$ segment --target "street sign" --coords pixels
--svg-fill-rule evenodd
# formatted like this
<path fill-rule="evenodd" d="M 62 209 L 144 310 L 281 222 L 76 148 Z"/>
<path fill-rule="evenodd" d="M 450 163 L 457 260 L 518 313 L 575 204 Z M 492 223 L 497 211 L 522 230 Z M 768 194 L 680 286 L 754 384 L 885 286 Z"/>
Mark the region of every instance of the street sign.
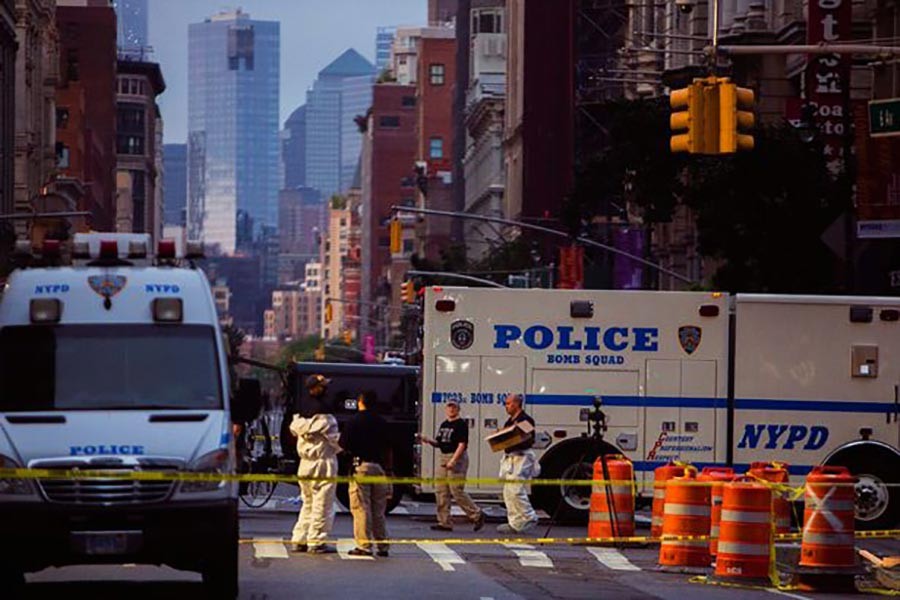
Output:
<path fill-rule="evenodd" d="M 874 100 L 869 102 L 869 115 L 870 137 L 900 136 L 900 98 L 892 98 L 894 99 Z"/>
<path fill-rule="evenodd" d="M 868 220 L 857 222 L 857 237 L 861 239 L 877 239 L 900 238 L 900 220 Z"/>

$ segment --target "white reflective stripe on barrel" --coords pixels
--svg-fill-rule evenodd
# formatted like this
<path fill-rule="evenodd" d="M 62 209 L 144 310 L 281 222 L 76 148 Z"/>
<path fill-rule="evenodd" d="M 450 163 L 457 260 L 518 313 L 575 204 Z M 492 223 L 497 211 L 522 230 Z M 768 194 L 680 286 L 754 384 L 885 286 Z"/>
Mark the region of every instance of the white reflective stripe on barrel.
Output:
<path fill-rule="evenodd" d="M 803 533 L 803 543 L 808 543 L 820 545 L 849 546 L 855 543 L 853 533 L 847 533 L 837 532 L 833 533 L 815 532 L 808 531 Z"/>
<path fill-rule="evenodd" d="M 758 556 L 765 556 L 769 554 L 771 548 L 766 544 L 753 544 L 737 542 L 726 542 L 719 540 L 717 550 L 719 555 L 726 554 L 732 554 Z"/>
<path fill-rule="evenodd" d="M 708 541 L 679 540 L 681 541 L 662 541 L 661 544 L 663 546 L 686 547 L 702 547 L 704 548 L 708 546 Z"/>
<path fill-rule="evenodd" d="M 632 487 L 627 485 L 615 485 L 607 486 L 603 484 L 593 484 L 592 489 L 593 493 L 604 494 L 611 490 L 612 495 L 617 495 L 622 494 L 629 495 L 632 493 Z"/>
<path fill-rule="evenodd" d="M 658 516 L 654 516 L 656 517 L 652 517 L 651 522 L 652 525 L 660 525 L 660 527 L 663 523 L 663 518 Z"/>
<path fill-rule="evenodd" d="M 715 538 L 719 536 L 720 529 L 719 526 L 712 526 L 710 532 L 710 536 Z"/>
<path fill-rule="evenodd" d="M 664 500 L 665 496 L 665 490 L 663 489 L 655 489 L 654 491 L 653 498 L 656 499 L 660 499 Z"/>
<path fill-rule="evenodd" d="M 712 508 L 708 505 L 694 505 L 684 504 L 666 503 L 664 510 L 664 515 L 683 516 L 709 516 Z"/>
<path fill-rule="evenodd" d="M 855 503 L 851 500 L 833 500 L 829 499 L 824 501 L 818 498 L 814 498 L 808 496 L 806 500 L 807 507 L 813 510 L 825 510 L 834 512 L 839 511 L 855 511 Z"/>
<path fill-rule="evenodd" d="M 590 514 L 590 521 L 610 521 L 609 512 L 593 511 Z M 617 522 L 628 522 L 633 521 L 634 515 L 630 513 L 616 513 L 615 517 Z"/>
<path fill-rule="evenodd" d="M 747 523 L 767 523 L 771 521 L 771 515 L 767 513 L 746 511 L 742 511 L 727 509 L 723 509 L 721 515 L 721 521 Z"/>

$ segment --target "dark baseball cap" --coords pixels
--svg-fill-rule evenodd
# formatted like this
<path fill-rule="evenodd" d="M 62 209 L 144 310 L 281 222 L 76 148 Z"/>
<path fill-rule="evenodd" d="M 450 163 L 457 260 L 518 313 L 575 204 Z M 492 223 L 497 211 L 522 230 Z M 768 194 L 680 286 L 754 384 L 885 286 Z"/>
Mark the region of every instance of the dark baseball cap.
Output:
<path fill-rule="evenodd" d="M 332 380 L 325 377 L 321 374 L 314 374 L 307 377 L 305 384 L 306 388 L 311 388 L 317 386 L 327 386 Z"/>

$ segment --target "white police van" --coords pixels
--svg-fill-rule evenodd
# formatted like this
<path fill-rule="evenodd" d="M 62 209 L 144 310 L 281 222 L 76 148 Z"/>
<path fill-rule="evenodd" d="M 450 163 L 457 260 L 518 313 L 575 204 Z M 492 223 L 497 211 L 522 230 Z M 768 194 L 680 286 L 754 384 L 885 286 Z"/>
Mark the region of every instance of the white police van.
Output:
<path fill-rule="evenodd" d="M 0 296 L 0 465 L 4 468 L 105 471 L 110 477 L 94 479 L 0 479 L 0 569 L 4 586 L 23 584 L 25 573 L 51 566 L 93 563 L 149 563 L 199 571 L 216 598 L 237 596 L 238 525 L 236 484 L 219 481 L 174 481 L 114 478 L 113 473 L 172 472 L 232 473 L 236 469 L 229 414 L 227 357 L 212 296 L 204 273 L 192 264 L 203 252 L 194 244 L 182 260 L 176 259 L 174 242 L 163 240 L 155 257 L 148 256 L 149 235 L 94 234 L 77 236 L 72 246 L 73 266 L 60 266 L 60 244 L 45 241 L 41 255 L 33 258 L 19 247 L 19 258 L 33 264 L 12 272 Z"/>
<path fill-rule="evenodd" d="M 601 397 L 608 426 L 602 449 L 622 453 L 633 459 L 641 495 L 648 500 L 652 493 L 653 469 L 673 459 L 701 465 L 729 465 L 743 471 L 752 461 L 787 461 L 796 484 L 813 466 L 824 463 L 846 465 L 861 479 L 857 489 L 857 515 L 860 527 L 891 527 L 900 517 L 900 298 L 744 295 L 699 292 L 523 290 L 428 287 L 424 297 L 423 383 L 421 425 L 424 431 L 436 431 L 444 417 L 440 406 L 451 397 L 461 403 L 461 415 L 470 424 L 470 477 L 496 478 L 501 455 L 492 453 L 482 439 L 506 419 L 502 401 L 511 393 L 525 393 L 527 411 L 536 419 L 542 478 L 591 478 L 592 447 L 586 436 L 594 400 Z M 548 513 L 574 519 L 586 516 L 590 488 L 575 486 L 533 486 L 533 501 Z M 426 477 L 434 476 L 437 457 L 431 448 L 420 448 L 419 471 Z M 469 486 L 475 494 L 495 495 L 497 486 Z"/>

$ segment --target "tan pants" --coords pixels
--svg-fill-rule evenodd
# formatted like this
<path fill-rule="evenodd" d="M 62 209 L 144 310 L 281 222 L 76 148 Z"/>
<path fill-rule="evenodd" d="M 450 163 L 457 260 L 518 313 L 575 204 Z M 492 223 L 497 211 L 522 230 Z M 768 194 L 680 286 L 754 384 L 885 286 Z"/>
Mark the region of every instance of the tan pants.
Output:
<path fill-rule="evenodd" d="M 448 527 L 452 527 L 451 508 L 451 497 L 464 512 L 469 520 L 474 523 L 481 517 L 482 511 L 465 491 L 465 483 L 456 484 L 438 483 L 436 487 L 437 519 L 439 524 Z M 464 480 L 466 476 L 468 465 L 467 453 L 463 455 L 452 470 L 444 466 L 452 457 L 453 453 L 441 455 L 440 464 L 437 475 L 438 479 L 457 479 Z"/>
<path fill-rule="evenodd" d="M 371 541 L 383 540 L 387 538 L 386 523 L 385 517 L 389 488 L 388 484 L 361 484 L 351 481 L 349 485 L 350 508 L 353 520 L 354 537 L 358 548 L 371 551 Z M 385 472 L 381 466 L 375 463 L 363 463 L 354 470 L 356 475 L 377 476 L 384 476 Z M 376 547 L 380 550 L 387 550 L 388 544 L 379 542 Z"/>

